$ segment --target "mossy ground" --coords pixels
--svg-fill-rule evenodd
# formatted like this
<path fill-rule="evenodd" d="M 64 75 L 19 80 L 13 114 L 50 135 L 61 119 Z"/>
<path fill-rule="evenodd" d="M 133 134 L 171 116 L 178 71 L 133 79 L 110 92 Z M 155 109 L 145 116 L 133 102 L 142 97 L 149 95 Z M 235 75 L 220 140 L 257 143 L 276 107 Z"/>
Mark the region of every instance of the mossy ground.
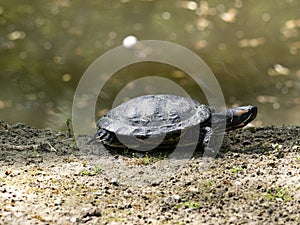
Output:
<path fill-rule="evenodd" d="M 150 156 L 134 156 L 110 154 L 100 145 L 83 146 L 78 149 L 74 146 L 74 139 L 68 134 L 45 130 L 34 129 L 22 124 L 11 125 L 1 121 L 0 131 L 0 224 L 193 224 L 300 224 L 300 142 L 299 135 L 300 127 L 261 127 L 237 131 L 235 135 L 227 134 L 221 150 L 216 158 L 212 160 L 207 168 L 200 167 L 203 163 L 202 157 L 195 157 L 183 163 L 179 160 L 172 161 L 165 157 L 155 159 Z"/>

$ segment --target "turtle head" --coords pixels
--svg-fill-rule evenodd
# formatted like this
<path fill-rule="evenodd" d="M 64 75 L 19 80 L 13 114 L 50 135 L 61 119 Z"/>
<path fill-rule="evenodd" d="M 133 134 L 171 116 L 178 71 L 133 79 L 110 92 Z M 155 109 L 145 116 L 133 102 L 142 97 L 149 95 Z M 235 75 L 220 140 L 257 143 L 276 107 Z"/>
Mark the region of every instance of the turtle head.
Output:
<path fill-rule="evenodd" d="M 233 108 L 229 108 L 221 114 L 225 114 L 226 122 L 226 131 L 235 129 L 243 127 L 249 123 L 256 117 L 257 113 L 257 107 L 249 105 L 250 106 L 245 106 Z"/>
<path fill-rule="evenodd" d="M 217 128 L 219 123 L 220 124 L 224 124 L 225 126 L 224 122 L 226 121 L 226 131 L 232 130 L 243 127 L 249 123 L 256 117 L 257 113 L 257 107 L 253 106 L 241 106 L 243 107 L 230 108 L 220 113 L 213 113 L 212 119 L 212 123 L 217 124 Z"/>

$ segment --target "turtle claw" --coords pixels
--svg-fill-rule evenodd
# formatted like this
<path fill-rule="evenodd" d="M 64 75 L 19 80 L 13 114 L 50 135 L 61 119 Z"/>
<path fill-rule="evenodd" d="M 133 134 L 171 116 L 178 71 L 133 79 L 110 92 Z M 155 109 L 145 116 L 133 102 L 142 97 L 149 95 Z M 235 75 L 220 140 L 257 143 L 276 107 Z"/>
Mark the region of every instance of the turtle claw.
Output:
<path fill-rule="evenodd" d="M 91 138 L 86 144 L 87 145 L 89 145 L 97 139 L 97 135 L 98 134 L 94 135 L 95 136 Z"/>

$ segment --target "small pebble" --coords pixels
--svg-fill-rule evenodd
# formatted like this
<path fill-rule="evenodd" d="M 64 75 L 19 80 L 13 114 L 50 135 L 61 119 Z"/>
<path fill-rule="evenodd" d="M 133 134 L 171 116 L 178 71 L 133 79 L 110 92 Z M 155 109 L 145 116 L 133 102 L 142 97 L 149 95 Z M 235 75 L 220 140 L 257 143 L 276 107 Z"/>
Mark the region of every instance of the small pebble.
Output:
<path fill-rule="evenodd" d="M 173 199 L 177 201 L 181 200 L 180 199 L 180 196 L 178 195 L 173 195 Z"/>

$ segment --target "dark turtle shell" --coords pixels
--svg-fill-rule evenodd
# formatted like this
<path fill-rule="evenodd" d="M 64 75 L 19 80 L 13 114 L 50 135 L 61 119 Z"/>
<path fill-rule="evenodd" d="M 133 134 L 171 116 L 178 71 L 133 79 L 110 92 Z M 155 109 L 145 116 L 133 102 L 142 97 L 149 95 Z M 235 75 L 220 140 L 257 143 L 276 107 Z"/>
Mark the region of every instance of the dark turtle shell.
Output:
<path fill-rule="evenodd" d="M 103 143 L 108 148 L 129 148 L 141 151 L 146 151 L 161 148 L 170 148 L 177 145 L 182 133 L 188 138 L 182 138 L 181 146 L 193 144 L 197 144 L 199 137 L 199 125 L 208 126 L 210 125 L 211 112 L 208 106 L 199 104 L 198 102 L 189 98 L 171 95 L 147 95 L 132 99 L 107 112 L 98 122 L 98 131 L 96 135 Z M 194 129 L 198 125 L 198 129 Z M 197 132 L 192 132 L 196 130 Z"/>
<path fill-rule="evenodd" d="M 143 137 L 165 134 L 185 129 L 186 128 L 201 124 L 210 119 L 211 112 L 208 106 L 199 104 L 198 102 L 189 98 L 171 95 L 147 95 L 132 99 L 120 105 L 106 113 L 98 122 L 98 127 L 105 130 L 118 135 Z"/>

